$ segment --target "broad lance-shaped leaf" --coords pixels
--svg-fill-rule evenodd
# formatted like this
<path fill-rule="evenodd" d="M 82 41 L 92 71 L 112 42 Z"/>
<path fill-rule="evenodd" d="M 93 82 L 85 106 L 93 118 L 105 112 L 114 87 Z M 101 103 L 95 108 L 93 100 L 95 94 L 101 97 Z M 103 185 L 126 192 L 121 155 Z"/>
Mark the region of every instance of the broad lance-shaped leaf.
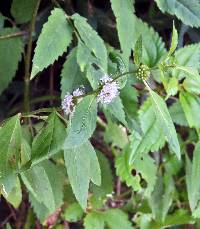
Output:
<path fill-rule="evenodd" d="M 200 60 L 199 56 L 200 50 L 200 45 L 199 43 L 195 43 L 197 44 L 188 45 L 184 47 L 177 50 L 174 54 L 176 59 L 179 66 L 184 67 L 188 67 L 192 68 L 188 71 L 190 72 L 196 70 L 200 67 Z M 178 78 L 178 79 L 182 79 L 183 77 L 187 77 L 187 74 L 185 74 L 186 72 L 179 70 L 173 70 L 172 72 L 172 76 L 174 76 Z M 195 76 L 195 80 L 199 80 L 196 78 Z M 192 77 L 191 75 L 190 77 Z"/>
<path fill-rule="evenodd" d="M 67 129 L 67 136 L 65 140 L 64 147 L 64 149 L 71 148 L 78 146 L 82 144 L 88 140 L 92 135 L 96 127 L 97 113 L 97 104 L 96 99 L 94 95 L 91 95 L 84 97 L 80 103 L 76 106 L 75 111 L 70 121 L 69 125 Z"/>
<path fill-rule="evenodd" d="M 132 133 L 130 137 L 131 145 L 131 152 L 129 160 L 129 163 L 132 164 L 137 157 L 147 153 L 151 151 L 152 152 L 156 151 L 163 147 L 165 143 L 165 137 L 158 121 L 155 114 L 152 103 L 151 99 L 149 97 L 143 104 L 140 108 L 138 112 L 141 129 L 141 133 L 135 132 L 137 131 L 132 131 Z"/>
<path fill-rule="evenodd" d="M 32 19 L 33 12 L 35 7 L 37 3 L 37 0 L 13 0 L 12 2 L 11 9 L 11 13 L 13 17 L 14 17 L 18 24 L 19 23 L 25 23 Z"/>
<path fill-rule="evenodd" d="M 196 181 L 200 180 L 200 142 L 198 142 L 195 147 L 195 151 L 194 149 L 192 164 L 190 160 L 187 155 L 186 158 L 186 180 L 188 197 L 191 210 L 194 211 L 200 198 L 200 183 Z"/>
<path fill-rule="evenodd" d="M 111 3 L 112 9 L 116 18 L 117 26 L 117 30 L 121 48 L 122 52 L 123 50 L 123 55 L 125 62 L 128 68 L 128 62 L 131 51 L 134 45 L 133 38 L 134 36 L 135 38 L 135 29 L 134 31 L 135 25 L 135 18 L 134 13 L 133 0 L 111 0 Z M 127 24 L 129 28 L 128 32 L 127 30 Z"/>
<path fill-rule="evenodd" d="M 115 164 L 117 172 L 121 180 L 126 182 L 127 186 L 132 187 L 134 191 L 138 191 L 142 190 L 141 182 L 141 178 L 145 180 L 147 184 L 144 195 L 149 197 L 154 188 L 154 186 L 156 182 L 156 170 L 157 172 L 156 166 L 152 158 L 147 155 L 143 157 L 139 157 L 130 165 L 129 161 L 130 153 L 130 149 L 126 148 L 124 153 L 117 157 Z M 136 173 L 134 176 L 132 173 L 133 169 L 134 171 L 135 169 Z"/>
<path fill-rule="evenodd" d="M 31 78 L 32 78 L 39 72 L 46 68 L 51 64 L 61 55 L 66 51 L 67 47 L 70 43 L 72 38 L 72 30 L 70 26 L 67 21 L 67 17 L 62 9 L 54 8 L 56 9 L 52 10 L 51 14 L 48 19 L 48 20 L 44 25 L 41 33 L 38 39 L 33 60 L 33 65 L 31 74 Z"/>
<path fill-rule="evenodd" d="M 168 53 L 168 56 L 171 56 L 173 54 L 177 47 L 178 43 L 178 34 L 174 24 L 173 22 L 173 28 L 172 39 L 170 49 Z"/>
<path fill-rule="evenodd" d="M 20 159 L 21 138 L 21 129 L 19 115 L 15 115 L 7 121 L 6 122 L 0 129 L 0 177 L 4 177 L 5 176 L 13 170 L 17 169 L 19 159 Z"/>
<path fill-rule="evenodd" d="M 141 62 L 142 56 L 142 37 L 141 34 L 135 44 L 134 53 L 134 61 L 137 66 L 139 66 Z"/>
<path fill-rule="evenodd" d="M 103 41 L 101 38 L 93 28 L 87 23 L 86 18 L 83 17 L 78 14 L 74 14 L 72 17 L 73 21 L 74 19 L 74 24 L 81 38 L 85 45 L 90 51 L 97 59 L 100 67 L 106 72 L 107 72 L 107 51 Z"/>
<path fill-rule="evenodd" d="M 190 127 L 200 128 L 200 121 L 199 117 L 200 109 L 200 101 L 199 97 L 196 96 L 188 92 L 182 92 L 179 94 L 180 102 L 180 103 L 184 112 L 185 116 Z"/>
<path fill-rule="evenodd" d="M 196 27 L 199 27 L 200 25 L 200 17 L 199 13 L 200 7 L 200 2 L 197 0 L 189 0 L 191 1 L 185 0 L 155 0 L 158 6 L 161 10 L 162 12 L 166 12 L 172 15 L 174 15 L 178 18 L 183 21 L 184 24 Z"/>
<path fill-rule="evenodd" d="M 77 48 L 74 48 L 67 57 L 62 69 L 61 76 L 61 98 L 63 99 L 65 95 L 69 92 L 70 93 L 81 85 L 85 85 L 87 82 L 87 81 L 84 76 L 84 75 L 80 70 L 80 68 L 77 62 Z"/>
<path fill-rule="evenodd" d="M 168 142 L 170 148 L 176 155 L 179 160 L 181 158 L 180 147 L 177 136 L 175 128 L 172 120 L 167 107 L 163 99 L 157 94 L 149 88 L 153 106 L 154 107 L 154 111 L 158 120 L 160 124 L 160 128 L 162 128 L 164 134 Z"/>
<path fill-rule="evenodd" d="M 55 110 L 52 114 L 50 114 L 46 122 L 47 122 L 46 126 L 42 128 L 41 132 L 34 138 L 32 145 L 32 155 L 31 161 L 32 159 L 32 164 L 41 160 L 43 160 L 59 152 L 63 147 L 63 145 L 66 133 L 64 124 L 63 123 L 58 116 Z"/>
<path fill-rule="evenodd" d="M 87 206 L 87 200 L 89 185 L 90 180 L 97 185 L 100 185 L 101 181 L 100 167 L 98 161 L 95 150 L 94 149 L 89 141 L 88 141 L 83 144 L 78 146 L 79 147 L 74 147 L 70 149 L 65 149 L 64 152 L 65 164 L 66 166 L 69 179 L 71 185 L 76 198 L 83 209 L 85 210 Z"/>
<path fill-rule="evenodd" d="M 18 63 L 21 59 L 21 55 L 23 51 L 23 42 L 21 38 L 19 37 L 14 37 L 16 38 L 11 38 L 1 39 L 0 42 L 0 94 L 7 88 L 9 84 L 12 80 L 15 75 L 16 71 L 18 67 Z M 15 33 L 19 31 L 17 28 L 2 28 L 0 32 L 0 36 L 8 35 L 11 34 Z"/>
<path fill-rule="evenodd" d="M 103 228 L 116 229 L 120 228 L 127 229 L 133 229 L 133 227 L 131 223 L 128 218 L 127 214 L 123 211 L 119 209 L 108 209 L 108 210 L 101 212 L 99 211 L 95 212 L 95 211 L 88 213 L 86 217 L 84 219 L 84 228 L 87 229 L 105 229 Z"/>
<path fill-rule="evenodd" d="M 47 209 L 52 213 L 62 204 L 63 192 L 62 194 L 63 182 L 63 178 L 62 174 L 59 170 L 58 167 L 51 162 L 50 161 L 46 161 L 39 164 L 41 165 L 36 165 L 32 168 L 22 173 L 21 174 L 22 179 L 26 187 L 31 194 L 39 203 L 44 204 Z"/>

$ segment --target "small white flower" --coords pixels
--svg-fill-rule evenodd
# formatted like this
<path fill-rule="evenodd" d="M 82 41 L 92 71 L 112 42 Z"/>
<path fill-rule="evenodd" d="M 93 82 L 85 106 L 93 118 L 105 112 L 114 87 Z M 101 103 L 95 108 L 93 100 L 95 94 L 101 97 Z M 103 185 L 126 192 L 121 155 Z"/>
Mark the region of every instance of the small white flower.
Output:
<path fill-rule="evenodd" d="M 113 79 L 107 75 L 104 75 L 100 80 L 102 85 L 103 84 L 104 84 L 112 81 Z"/>
<path fill-rule="evenodd" d="M 115 98 L 119 95 L 119 87 L 117 83 L 111 78 L 106 75 L 101 78 L 101 82 L 104 83 L 104 84 L 100 92 L 97 97 L 97 101 L 102 103 L 103 104 L 107 104 L 111 103 L 114 99 Z"/>
<path fill-rule="evenodd" d="M 74 110 L 73 96 L 71 94 L 67 93 L 64 98 L 62 102 L 62 108 L 66 115 L 72 114 Z"/>
<path fill-rule="evenodd" d="M 84 93 L 84 88 L 77 88 L 77 89 L 73 91 L 73 96 L 77 97 L 83 95 Z"/>
<path fill-rule="evenodd" d="M 75 105 L 76 102 L 77 103 L 81 101 L 81 98 L 77 100 L 75 98 L 76 97 L 80 96 L 84 94 L 84 87 L 80 87 L 82 88 L 78 88 L 71 93 L 73 94 L 67 93 L 65 96 L 62 102 L 62 108 L 64 111 L 66 115 L 73 115 L 75 108 L 76 103 Z M 74 104 L 74 99 L 75 99 L 75 103 Z"/>

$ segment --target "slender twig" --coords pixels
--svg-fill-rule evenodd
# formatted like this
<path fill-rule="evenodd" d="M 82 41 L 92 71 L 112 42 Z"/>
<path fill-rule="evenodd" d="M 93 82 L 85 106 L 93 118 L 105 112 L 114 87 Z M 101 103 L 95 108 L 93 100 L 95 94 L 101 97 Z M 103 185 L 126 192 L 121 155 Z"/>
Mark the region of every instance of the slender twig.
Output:
<path fill-rule="evenodd" d="M 32 16 L 32 19 L 30 24 L 29 33 L 29 37 L 27 51 L 25 62 L 25 74 L 24 79 L 25 83 L 24 96 L 24 108 L 25 112 L 29 112 L 30 106 L 29 100 L 30 88 L 30 70 L 31 62 L 32 44 L 33 39 L 32 35 L 35 28 L 35 25 L 37 14 L 41 0 L 38 0 Z"/>
<path fill-rule="evenodd" d="M 22 31 L 18 32 L 5 35 L 0 36 L 0 40 L 6 39 L 13 38 L 26 35 L 29 34 L 25 31 Z"/>

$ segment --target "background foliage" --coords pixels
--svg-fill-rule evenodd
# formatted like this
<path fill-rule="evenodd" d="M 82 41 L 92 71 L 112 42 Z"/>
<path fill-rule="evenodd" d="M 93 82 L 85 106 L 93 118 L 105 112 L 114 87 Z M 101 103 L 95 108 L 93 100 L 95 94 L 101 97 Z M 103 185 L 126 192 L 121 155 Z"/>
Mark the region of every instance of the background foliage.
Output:
<path fill-rule="evenodd" d="M 124 229 L 139 228 L 143 229 L 170 228 L 200 228 L 200 145 L 199 141 L 200 131 L 200 74 L 200 36 L 199 32 L 200 22 L 200 2 L 196 0 L 98 0 L 12 0 L 0 2 L 0 191 L 0 228 L 49 228 Z M 102 78 L 108 74 L 118 87 L 119 94 L 108 104 L 100 103 L 98 96 L 102 89 Z M 74 98 L 73 115 L 66 115 L 61 108 L 61 104 L 67 93 L 72 94 L 78 87 L 85 87 L 85 94 Z"/>

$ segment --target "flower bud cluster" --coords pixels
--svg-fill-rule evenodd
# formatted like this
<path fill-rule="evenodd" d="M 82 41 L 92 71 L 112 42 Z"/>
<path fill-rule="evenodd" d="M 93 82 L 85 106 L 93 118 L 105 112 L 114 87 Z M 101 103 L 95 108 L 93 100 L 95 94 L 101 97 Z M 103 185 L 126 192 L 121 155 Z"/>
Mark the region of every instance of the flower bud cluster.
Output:
<path fill-rule="evenodd" d="M 143 65 L 142 63 L 138 69 L 137 74 L 136 72 L 136 77 L 140 80 L 147 80 L 150 74 L 150 71 L 148 66 L 147 65 Z"/>

